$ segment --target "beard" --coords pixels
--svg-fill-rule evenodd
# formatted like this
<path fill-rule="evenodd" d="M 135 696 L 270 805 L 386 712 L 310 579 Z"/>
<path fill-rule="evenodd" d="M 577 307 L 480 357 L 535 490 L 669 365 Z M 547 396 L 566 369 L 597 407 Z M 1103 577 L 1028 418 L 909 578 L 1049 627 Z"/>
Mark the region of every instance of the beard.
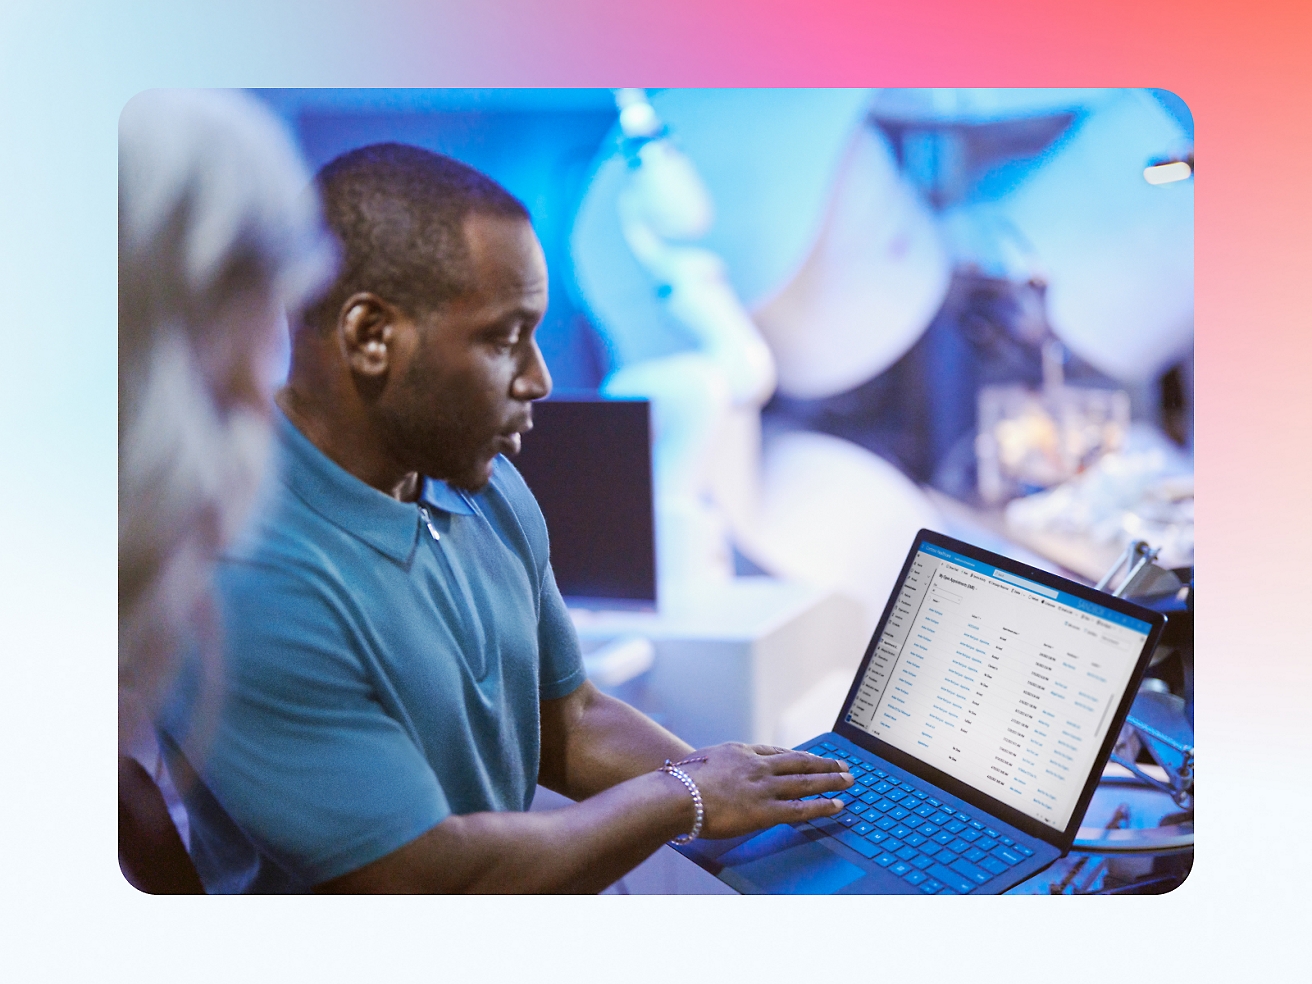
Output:
<path fill-rule="evenodd" d="M 180 649 L 190 637 L 201 643 L 202 679 L 217 681 L 218 647 L 213 638 L 209 587 L 214 559 L 242 529 L 258 501 L 272 447 L 271 420 L 253 409 L 239 408 L 220 414 L 200 373 L 190 344 L 180 332 L 164 335 L 148 355 L 134 404 L 126 407 L 119 451 L 119 694 L 148 718 L 157 713 L 176 672 Z"/>
<path fill-rule="evenodd" d="M 414 463 L 413 468 L 425 477 L 439 479 L 456 489 L 476 493 L 486 486 L 490 477 L 489 463 L 497 454 L 496 437 L 507 425 L 488 420 L 495 415 L 485 410 L 485 394 L 440 379 L 440 375 L 416 363 L 411 363 L 401 380 L 393 400 L 377 409 L 399 460 Z"/>

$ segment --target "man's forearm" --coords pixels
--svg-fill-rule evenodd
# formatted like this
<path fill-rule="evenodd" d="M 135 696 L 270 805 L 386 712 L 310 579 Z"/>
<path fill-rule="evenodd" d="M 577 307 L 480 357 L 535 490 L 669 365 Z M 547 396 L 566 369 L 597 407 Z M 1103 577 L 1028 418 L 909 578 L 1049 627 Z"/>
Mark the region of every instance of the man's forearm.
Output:
<path fill-rule="evenodd" d="M 558 810 L 533 813 L 482 813 L 450 817 L 419 838 L 376 862 L 325 885 L 318 890 L 343 892 L 516 893 L 596 892 L 620 878 L 668 840 L 690 829 L 695 814 L 688 792 L 674 777 L 654 772 L 617 785 L 578 804 Z"/>
<path fill-rule="evenodd" d="M 542 755 L 539 778 L 541 784 L 576 800 L 583 800 L 615 785 L 660 767 L 665 759 L 677 760 L 689 754 L 691 746 L 625 703 L 602 693 L 586 682 L 577 692 L 561 700 L 544 704 L 542 711 Z"/>

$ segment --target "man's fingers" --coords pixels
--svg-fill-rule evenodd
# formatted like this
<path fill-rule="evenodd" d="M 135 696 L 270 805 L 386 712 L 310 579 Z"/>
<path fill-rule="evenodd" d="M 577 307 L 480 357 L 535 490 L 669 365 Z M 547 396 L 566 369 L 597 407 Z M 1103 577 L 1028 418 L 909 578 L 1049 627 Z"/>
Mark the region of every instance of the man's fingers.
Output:
<path fill-rule="evenodd" d="M 844 773 L 819 773 L 817 774 L 797 774 L 778 776 L 773 780 L 773 787 L 778 797 L 784 799 L 798 799 L 802 797 L 832 791 L 845 791 L 854 784 Z"/>
<path fill-rule="evenodd" d="M 804 773 L 830 773 L 845 772 L 848 767 L 846 763 L 833 759 L 813 755 L 807 752 L 797 751 L 781 751 L 771 756 L 768 760 L 771 771 L 777 775 Z"/>
<path fill-rule="evenodd" d="M 842 811 L 842 805 L 830 799 L 820 798 L 820 799 L 804 801 L 798 800 L 784 800 L 777 803 L 776 808 L 780 810 L 782 822 L 796 823 L 820 817 L 832 816 Z"/>

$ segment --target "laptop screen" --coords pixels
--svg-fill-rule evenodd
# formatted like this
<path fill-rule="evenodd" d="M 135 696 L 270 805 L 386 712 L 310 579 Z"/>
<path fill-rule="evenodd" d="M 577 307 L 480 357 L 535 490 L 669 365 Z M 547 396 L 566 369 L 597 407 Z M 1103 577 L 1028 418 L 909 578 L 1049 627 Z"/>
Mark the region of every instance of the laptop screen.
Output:
<path fill-rule="evenodd" d="M 1067 827 L 1152 627 L 1148 623 L 930 543 L 923 543 L 915 555 L 844 721 L 1059 831 Z"/>

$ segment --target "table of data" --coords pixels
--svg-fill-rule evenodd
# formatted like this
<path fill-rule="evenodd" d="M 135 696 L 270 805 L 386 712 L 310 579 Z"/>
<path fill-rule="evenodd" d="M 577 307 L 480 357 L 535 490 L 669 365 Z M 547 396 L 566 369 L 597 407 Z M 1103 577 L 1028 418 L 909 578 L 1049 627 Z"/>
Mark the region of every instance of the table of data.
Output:
<path fill-rule="evenodd" d="M 914 560 L 876 647 L 848 718 L 849 722 L 1009 805 L 1061 830 L 1067 823 L 1105 735 L 1106 727 L 1143 647 L 1147 632 L 1066 604 L 1058 591 L 966 561 L 956 563 L 921 550 Z"/>

